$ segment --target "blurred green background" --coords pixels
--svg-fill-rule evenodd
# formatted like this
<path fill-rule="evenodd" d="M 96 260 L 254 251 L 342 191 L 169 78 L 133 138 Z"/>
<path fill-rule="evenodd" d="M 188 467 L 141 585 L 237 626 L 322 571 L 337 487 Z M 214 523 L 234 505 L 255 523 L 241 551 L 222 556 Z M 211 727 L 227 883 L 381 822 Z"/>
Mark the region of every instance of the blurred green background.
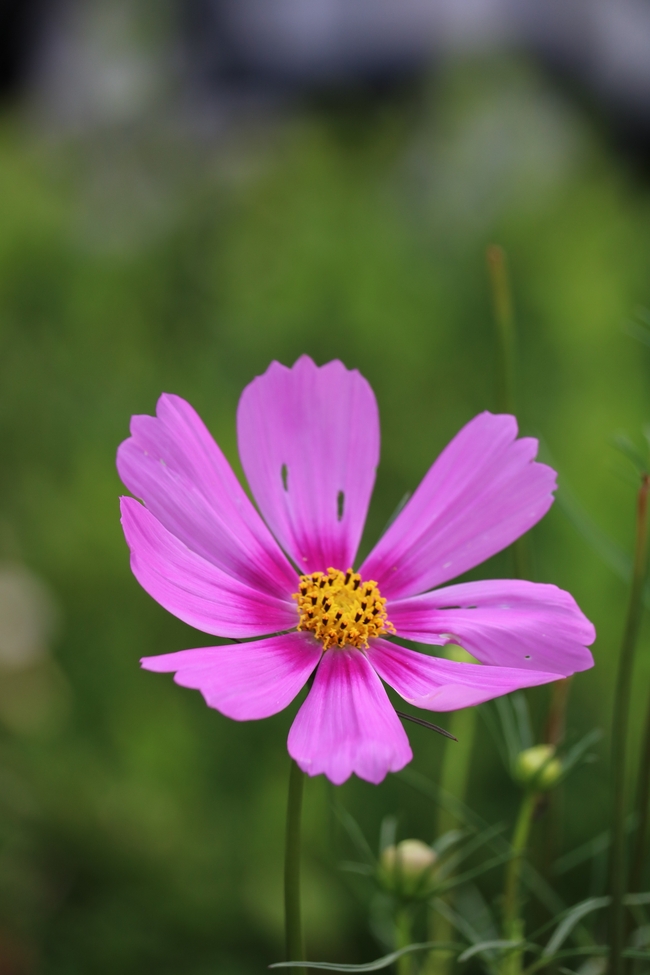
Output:
<path fill-rule="evenodd" d="M 650 199 L 645 181 L 615 150 L 590 115 L 538 69 L 523 59 L 496 57 L 449 61 L 432 78 L 377 99 L 361 93 L 306 102 L 269 120 L 246 121 L 218 140 L 193 137 L 154 123 L 50 136 L 13 108 L 0 120 L 0 973 L 135 973 L 248 974 L 282 957 L 282 858 L 288 729 L 298 705 L 263 723 L 237 724 L 206 708 L 199 694 L 139 670 L 138 658 L 211 642 L 157 607 L 132 578 L 119 522 L 115 451 L 133 413 L 152 413 L 161 391 L 177 392 L 196 406 L 237 470 L 235 412 L 240 390 L 274 358 L 289 365 L 305 351 L 321 364 L 335 357 L 363 372 L 377 392 L 382 422 L 382 458 L 364 542 L 367 551 L 405 492 L 414 488 L 446 441 L 479 410 L 495 408 L 495 346 L 484 248 L 497 241 L 509 254 L 518 326 L 517 402 L 521 431 L 541 438 L 543 457 L 556 465 L 564 498 L 533 532 L 534 578 L 570 589 L 597 627 L 596 668 L 574 680 L 568 722 L 569 741 L 593 727 L 608 728 L 615 665 L 626 600 L 626 585 L 575 524 L 592 520 L 625 551 L 632 547 L 635 471 L 610 443 L 622 429 L 640 444 L 648 412 L 648 359 L 643 320 L 650 305 Z M 319 778 L 306 784 L 304 908 L 310 957 L 362 961 L 381 953 L 368 928 L 363 899 L 336 863 L 350 853 L 331 816 L 332 792 L 356 817 L 374 847 L 383 815 L 398 814 L 401 834 L 432 841 L 436 809 L 395 775 L 378 788 L 354 779 L 335 791 Z M 556 852 L 563 853 L 603 830 L 607 819 L 607 737 L 597 763 L 575 774 L 564 790 L 565 821 Z M 479 734 L 467 801 L 488 820 L 512 822 L 515 793 L 487 735 Z M 409 727 L 416 768 L 435 780 L 444 744 L 424 728 Z M 643 632 L 633 720 L 637 735 L 650 675 L 648 635 Z M 560 878 L 566 900 L 585 895 L 586 875 L 577 870 Z M 473 572 L 473 578 L 510 573 L 507 554 Z M 530 695 L 540 725 L 549 691 Z"/>

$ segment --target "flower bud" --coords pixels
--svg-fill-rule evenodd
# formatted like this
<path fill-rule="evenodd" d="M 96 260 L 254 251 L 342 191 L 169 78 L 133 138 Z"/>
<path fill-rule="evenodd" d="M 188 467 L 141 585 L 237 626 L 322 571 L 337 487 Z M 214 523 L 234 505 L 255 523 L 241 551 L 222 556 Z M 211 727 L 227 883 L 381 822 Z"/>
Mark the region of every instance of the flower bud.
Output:
<path fill-rule="evenodd" d="M 406 839 L 397 844 L 386 847 L 381 855 L 379 876 L 382 883 L 387 889 L 401 896 L 409 897 L 427 893 L 431 886 L 431 875 L 438 856 L 433 849 L 418 839 Z"/>
<path fill-rule="evenodd" d="M 540 791 L 547 791 L 556 785 L 562 773 L 562 765 L 559 759 L 555 757 L 555 747 L 548 744 L 540 744 L 527 749 L 519 753 L 515 762 L 514 775 L 518 782 L 527 787 Z"/>

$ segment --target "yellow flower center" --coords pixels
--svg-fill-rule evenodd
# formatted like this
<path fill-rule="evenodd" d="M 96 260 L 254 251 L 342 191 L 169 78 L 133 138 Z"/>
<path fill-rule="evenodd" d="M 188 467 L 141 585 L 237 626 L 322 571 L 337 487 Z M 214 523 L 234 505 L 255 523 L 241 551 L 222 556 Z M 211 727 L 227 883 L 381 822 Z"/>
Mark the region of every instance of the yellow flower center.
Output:
<path fill-rule="evenodd" d="M 394 632 L 394 627 L 387 618 L 385 607 L 386 600 L 380 596 L 376 581 L 362 582 L 360 575 L 349 569 L 346 573 L 330 567 L 327 573 L 317 572 L 300 577 L 299 592 L 292 596 L 297 600 L 300 619 L 297 630 L 310 631 L 322 642 L 325 649 L 335 646 L 342 647 L 350 645 L 360 648 L 367 648 L 369 638 L 379 636 L 389 631 Z"/>

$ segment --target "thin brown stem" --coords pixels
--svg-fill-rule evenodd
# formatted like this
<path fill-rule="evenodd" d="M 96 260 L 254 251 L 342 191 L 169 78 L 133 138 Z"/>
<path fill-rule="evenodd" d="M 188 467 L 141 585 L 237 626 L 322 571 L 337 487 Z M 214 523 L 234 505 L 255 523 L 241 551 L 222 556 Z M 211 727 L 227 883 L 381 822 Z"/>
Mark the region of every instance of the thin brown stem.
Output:
<path fill-rule="evenodd" d="M 628 608 L 619 661 L 619 668 L 615 695 L 612 731 L 612 842 L 610 852 L 610 884 L 612 900 L 610 914 L 610 935 L 611 951 L 609 971 L 610 975 L 623 975 L 624 967 L 623 951 L 625 946 L 625 917 L 623 899 L 626 892 L 627 871 L 626 866 L 626 838 L 625 834 L 626 800 L 625 787 L 628 738 L 628 719 L 630 707 L 634 659 L 638 634 L 643 613 L 643 594 L 647 569 L 648 549 L 648 496 L 650 492 L 650 475 L 643 473 L 637 499 L 636 538 L 632 580 Z"/>

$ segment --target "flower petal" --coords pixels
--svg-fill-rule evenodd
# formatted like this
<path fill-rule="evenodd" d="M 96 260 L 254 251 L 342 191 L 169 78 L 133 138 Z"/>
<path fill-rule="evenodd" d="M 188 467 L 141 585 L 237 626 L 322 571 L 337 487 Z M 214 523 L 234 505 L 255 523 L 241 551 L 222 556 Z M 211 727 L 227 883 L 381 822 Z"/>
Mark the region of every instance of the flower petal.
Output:
<path fill-rule="evenodd" d="M 334 784 L 341 784 L 354 773 L 361 778 L 376 784 L 383 780 L 388 771 L 399 771 L 411 760 L 412 754 L 407 736 L 378 677 L 361 651 L 348 647 L 343 649 L 331 649 L 324 654 L 309 694 L 299 710 L 289 734 L 288 750 L 302 770 L 313 776 L 323 772 Z"/>
<path fill-rule="evenodd" d="M 121 501 L 122 523 L 127 543 L 131 551 L 131 567 L 135 576 L 145 590 L 166 609 L 185 622 L 207 633 L 232 638 L 258 636 L 297 626 L 298 619 L 296 605 L 246 585 L 229 575 L 188 548 L 159 522 L 148 509 L 133 499 L 124 497 Z"/>
<path fill-rule="evenodd" d="M 144 669 L 157 672 L 175 672 L 175 682 L 181 686 L 200 690 L 207 704 L 234 720 L 261 719 L 277 713 L 289 705 L 304 685 L 317 665 L 322 653 L 322 646 L 306 633 L 290 633 L 252 642 L 185 651 L 143 658 L 141 662 Z"/>
<path fill-rule="evenodd" d="M 120 477 L 132 494 L 141 499 L 160 522 L 189 548 L 227 573 L 245 583 L 277 596 L 289 597 L 296 587 L 295 573 L 243 489 L 221 451 L 198 415 L 189 404 L 178 396 L 165 394 L 158 400 L 156 417 L 144 415 L 132 417 L 130 438 L 119 446 L 117 462 Z"/>
<path fill-rule="evenodd" d="M 417 594 L 458 576 L 507 546 L 536 523 L 552 505 L 556 474 L 549 466 L 534 462 L 539 443 L 530 437 L 517 440 L 517 425 L 515 417 L 484 412 L 468 423 L 449 444 L 434 463 L 410 500 L 360 568 L 361 576 L 377 582 L 383 596 L 396 598 Z"/>
<path fill-rule="evenodd" d="M 399 636 L 419 642 L 442 645 L 452 643 L 460 645 L 483 663 L 548 671 L 564 676 L 593 667 L 593 656 L 586 647 L 595 641 L 595 629 L 579 608 L 571 595 L 555 586 L 519 580 L 492 580 L 460 584 L 389 604 L 389 617 Z"/>
<path fill-rule="evenodd" d="M 263 515 L 278 540 L 302 572 L 325 571 L 331 566 L 345 570 L 352 565 L 363 529 L 379 456 L 379 425 L 377 405 L 369 383 L 355 370 L 349 371 L 337 360 L 319 368 L 305 355 L 290 369 L 276 362 L 245 388 L 238 407 L 238 432 L 240 456 L 249 485 Z"/>
<path fill-rule="evenodd" d="M 418 707 L 441 712 L 460 709 L 475 705 L 521 688 L 547 683 L 559 679 L 559 674 L 530 670 L 450 661 L 413 651 L 382 639 L 372 640 L 366 653 L 371 664 L 382 679 L 392 687 L 408 702 Z"/>

